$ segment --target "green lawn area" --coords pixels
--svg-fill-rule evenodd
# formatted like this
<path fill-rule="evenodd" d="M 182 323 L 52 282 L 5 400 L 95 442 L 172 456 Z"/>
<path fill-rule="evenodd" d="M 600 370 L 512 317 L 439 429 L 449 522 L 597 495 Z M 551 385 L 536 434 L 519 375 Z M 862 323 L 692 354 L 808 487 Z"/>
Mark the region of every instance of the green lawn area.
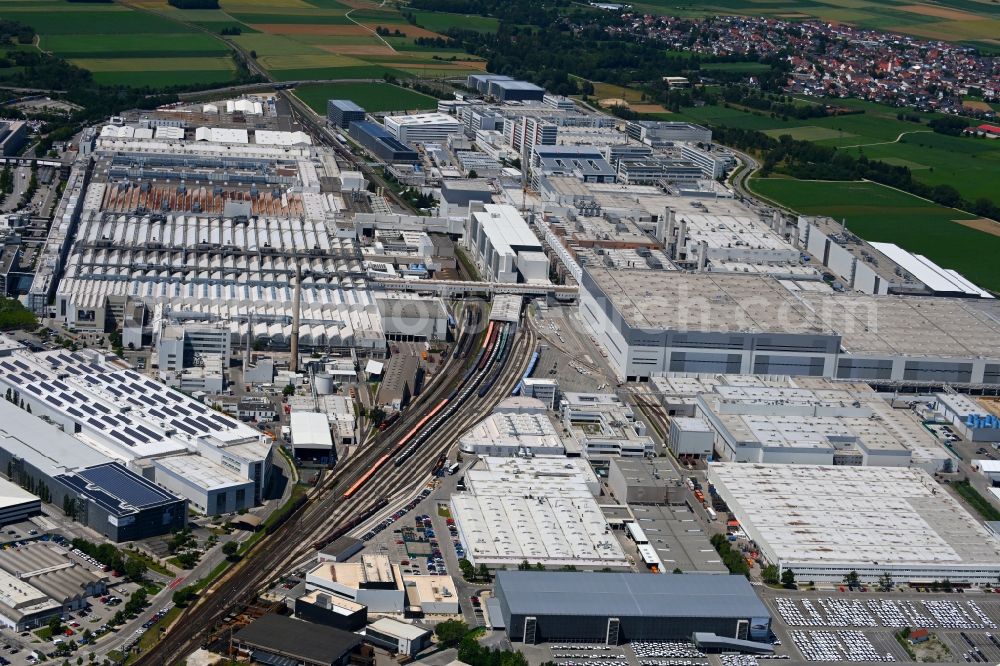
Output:
<path fill-rule="evenodd" d="M 466 30 L 488 33 L 496 32 L 499 26 L 499 22 L 496 18 L 480 16 L 456 14 L 443 12 L 413 11 L 417 25 L 431 31 L 443 33 L 449 28 L 456 27 Z"/>
<path fill-rule="evenodd" d="M 327 99 L 350 99 L 370 112 L 428 109 L 434 109 L 438 106 L 436 99 L 414 91 L 383 83 L 345 83 L 341 84 L 327 84 L 307 85 L 296 88 L 295 94 L 318 113 L 325 115 Z"/>
<path fill-rule="evenodd" d="M 993 521 L 1000 521 L 1000 510 L 996 509 L 982 494 L 966 481 L 954 483 L 953 486 L 956 491 L 984 520 Z"/>
<path fill-rule="evenodd" d="M 838 220 L 845 219 L 853 232 L 870 241 L 893 242 L 908 250 L 924 255 L 946 268 L 955 269 L 980 286 L 995 291 L 1000 291 L 1000 271 L 996 270 L 996 257 L 1000 252 L 1000 238 L 959 224 L 955 220 L 974 219 L 972 215 L 949 209 L 902 192 L 870 182 L 825 182 L 775 178 L 763 179 L 756 178 L 749 182 L 753 191 L 798 212 L 808 215 L 826 215 Z"/>

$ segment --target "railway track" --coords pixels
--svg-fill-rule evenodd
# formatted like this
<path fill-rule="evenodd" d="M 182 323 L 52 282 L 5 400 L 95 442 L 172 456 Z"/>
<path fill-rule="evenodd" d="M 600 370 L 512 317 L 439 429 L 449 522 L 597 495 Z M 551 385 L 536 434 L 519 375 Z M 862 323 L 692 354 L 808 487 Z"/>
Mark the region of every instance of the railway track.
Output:
<path fill-rule="evenodd" d="M 200 645 L 210 633 L 232 610 L 243 607 L 253 600 L 265 586 L 298 560 L 311 554 L 315 540 L 324 538 L 357 515 L 364 516 L 375 507 L 371 517 L 376 517 L 381 505 L 390 512 L 394 501 L 401 501 L 427 481 L 435 460 L 452 445 L 461 432 L 509 393 L 528 363 L 525 350 L 533 349 L 535 338 L 534 331 L 526 330 L 517 336 L 502 364 L 514 357 L 519 360 L 500 370 L 495 381 L 481 397 L 476 391 L 444 421 L 439 423 L 424 445 L 416 449 L 404 465 L 386 467 L 386 474 L 372 476 L 347 497 L 343 497 L 381 458 L 399 447 L 398 436 L 428 423 L 421 415 L 428 406 L 438 404 L 468 380 L 470 369 L 476 370 L 480 357 L 450 358 L 446 370 L 453 370 L 456 363 L 466 374 L 459 380 L 437 381 L 391 429 L 381 433 L 370 446 L 344 463 L 343 467 L 327 479 L 290 517 L 256 545 L 243 561 L 205 591 L 202 598 L 179 617 L 161 641 L 138 658 L 137 664 L 147 665 L 173 663 Z M 457 348 L 467 344 L 468 335 L 478 336 L 476 331 L 463 330 Z M 487 364 L 481 372 L 491 372 L 495 367 Z"/>

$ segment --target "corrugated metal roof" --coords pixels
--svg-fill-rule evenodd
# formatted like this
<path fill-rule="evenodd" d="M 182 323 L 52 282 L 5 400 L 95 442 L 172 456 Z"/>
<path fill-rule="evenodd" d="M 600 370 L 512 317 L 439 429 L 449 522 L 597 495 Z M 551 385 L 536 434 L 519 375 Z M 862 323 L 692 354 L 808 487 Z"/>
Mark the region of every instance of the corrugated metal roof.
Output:
<path fill-rule="evenodd" d="M 559 572 L 497 571 L 496 583 L 513 615 L 645 616 L 649 617 L 666 616 L 763 618 L 771 615 L 743 576 L 688 574 L 659 575 L 603 572 Z"/>

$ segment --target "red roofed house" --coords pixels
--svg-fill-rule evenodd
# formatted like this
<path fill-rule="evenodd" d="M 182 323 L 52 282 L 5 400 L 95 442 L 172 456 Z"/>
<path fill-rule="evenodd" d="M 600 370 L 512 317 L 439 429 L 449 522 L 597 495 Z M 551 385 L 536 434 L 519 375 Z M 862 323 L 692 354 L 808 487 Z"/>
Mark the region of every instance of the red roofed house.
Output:
<path fill-rule="evenodd" d="M 1000 126 L 988 124 L 980 124 L 976 129 L 981 132 L 991 135 L 1000 137 Z"/>

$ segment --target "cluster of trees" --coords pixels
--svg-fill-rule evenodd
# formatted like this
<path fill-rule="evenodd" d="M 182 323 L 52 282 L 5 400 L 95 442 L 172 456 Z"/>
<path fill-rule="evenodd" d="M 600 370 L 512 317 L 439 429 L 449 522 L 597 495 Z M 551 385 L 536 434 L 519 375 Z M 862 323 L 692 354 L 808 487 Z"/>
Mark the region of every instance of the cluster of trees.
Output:
<path fill-rule="evenodd" d="M 10 164 L 6 164 L 2 171 L 0 171 L 0 204 L 2 204 L 6 196 L 13 192 L 14 182 L 14 177 L 12 168 Z"/>
<path fill-rule="evenodd" d="M 787 569 L 780 573 L 777 566 L 773 564 L 768 564 L 762 571 L 762 580 L 765 584 L 772 585 L 776 585 L 780 583 L 785 589 L 795 589 L 796 586 L 795 575 L 791 569 Z"/>
<path fill-rule="evenodd" d="M 384 37 L 388 36 L 399 37 L 405 37 L 406 35 L 397 28 L 390 31 L 390 29 L 383 26 L 376 26 L 375 30 L 376 34 Z"/>
<path fill-rule="evenodd" d="M 480 564 L 477 569 L 469 560 L 463 558 L 459 560 L 459 567 L 464 579 L 468 582 L 483 583 L 488 583 L 493 579 L 488 568 L 485 564 Z"/>
<path fill-rule="evenodd" d="M 437 205 L 437 201 L 432 194 L 426 194 L 415 188 L 406 188 L 399 194 L 403 199 L 414 208 L 419 209 L 428 208 L 432 208 Z"/>
<path fill-rule="evenodd" d="M 440 48 L 458 48 L 461 46 L 459 42 L 451 38 L 441 37 L 418 37 L 414 39 L 414 43 L 420 46 Z"/>
<path fill-rule="evenodd" d="M 8 388 L 5 398 L 7 401 L 25 410 L 30 414 L 32 410 L 30 404 L 26 404 L 23 399 L 17 391 L 13 391 Z"/>
<path fill-rule="evenodd" d="M 928 122 L 928 127 L 935 132 L 951 136 L 959 136 L 968 128 L 969 124 L 967 120 L 963 118 L 955 116 L 944 116 L 946 117 L 934 118 Z"/>
<path fill-rule="evenodd" d="M 492 649 L 479 644 L 474 637 L 466 635 L 459 644 L 457 658 L 461 661 L 474 666 L 528 666 L 527 660 L 519 651 Z"/>
<path fill-rule="evenodd" d="M 494 17 L 505 23 L 522 25 L 545 26 L 558 19 L 572 3 L 568 0 L 552 0 L 541 4 L 535 0 L 410 0 L 409 7 L 414 9 Z"/>
<path fill-rule="evenodd" d="M 172 596 L 172 600 L 175 605 L 179 607 L 185 607 L 197 598 L 197 591 L 194 586 L 187 586 L 177 589 Z"/>
<path fill-rule="evenodd" d="M 174 533 L 167 542 L 167 546 L 170 553 L 175 555 L 177 563 L 184 569 L 191 569 L 200 561 L 201 554 L 196 548 L 196 542 L 189 528 Z"/>
<path fill-rule="evenodd" d="M 242 29 L 238 26 L 228 26 L 220 30 L 219 34 L 225 36 L 237 36 L 242 34 Z"/>
<path fill-rule="evenodd" d="M 179 9 L 219 9 L 219 4 L 218 0 L 168 0 L 168 4 Z"/>
<path fill-rule="evenodd" d="M 0 330 L 4 331 L 17 330 L 30 330 L 38 327 L 38 321 L 33 312 L 25 307 L 21 302 L 16 299 L 8 298 L 0 298 Z"/>
<path fill-rule="evenodd" d="M 721 92 L 720 97 L 724 102 L 741 106 L 755 110 L 769 112 L 779 117 L 786 118 L 807 119 L 825 117 L 831 114 L 824 105 L 816 104 L 795 104 L 791 98 L 785 96 L 765 93 L 759 90 L 743 86 L 726 86 Z M 849 113 L 862 113 L 861 109 Z"/>
<path fill-rule="evenodd" d="M 144 580 L 147 572 L 147 566 L 143 560 L 130 554 L 124 553 L 113 545 L 108 543 L 96 544 L 82 538 L 76 538 L 71 541 L 73 546 L 114 571 L 124 574 L 128 579 L 134 582 L 140 582 Z"/>
<path fill-rule="evenodd" d="M 23 488 L 33 495 L 37 495 L 40 500 L 47 503 L 52 501 L 52 489 L 43 481 L 38 481 L 24 469 L 23 465 L 15 465 L 13 459 L 7 463 L 7 478 Z M 7 389 L 7 402 L 14 403 L 14 397 L 11 393 L 10 389 Z M 32 405 L 28 405 L 26 409 L 23 403 L 20 408 L 25 410 L 30 414 Z"/>
<path fill-rule="evenodd" d="M 35 30 L 30 26 L 15 20 L 4 19 L 0 18 L 0 44 L 8 44 L 12 43 L 29 44 L 33 42 L 35 35 Z"/>
<path fill-rule="evenodd" d="M 435 628 L 435 634 L 441 644 L 446 645 L 450 645 L 459 642 L 469 631 L 469 627 L 464 621 L 452 619 L 439 623 Z"/>
<path fill-rule="evenodd" d="M 749 576 L 749 567 L 743 554 L 738 550 L 731 547 L 730 543 L 724 534 L 714 534 L 710 540 L 713 546 L 717 551 L 731 574 L 737 574 Z"/>

